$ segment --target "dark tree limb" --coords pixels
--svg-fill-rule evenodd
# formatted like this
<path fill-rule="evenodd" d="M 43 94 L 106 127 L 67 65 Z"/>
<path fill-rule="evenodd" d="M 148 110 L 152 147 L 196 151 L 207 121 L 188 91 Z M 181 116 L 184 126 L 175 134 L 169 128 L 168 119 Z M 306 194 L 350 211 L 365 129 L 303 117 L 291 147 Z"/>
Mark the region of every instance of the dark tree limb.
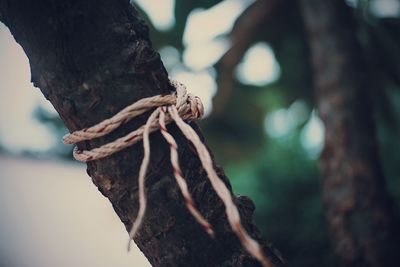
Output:
<path fill-rule="evenodd" d="M 234 70 L 251 44 L 253 44 L 257 35 L 267 23 L 271 16 L 273 14 L 277 7 L 284 0 L 258 0 L 249 6 L 240 16 L 237 20 L 230 34 L 230 39 L 232 44 L 228 51 L 221 57 L 217 64 L 218 70 L 218 91 L 214 99 L 215 108 L 213 110 L 214 115 L 219 113 L 223 109 L 231 94 L 231 91 L 234 84 Z"/>
<path fill-rule="evenodd" d="M 325 144 L 320 161 L 323 178 L 322 187 L 327 220 L 332 234 L 337 255 L 342 266 L 369 266 L 373 267 L 384 266 L 398 266 L 398 250 L 400 245 L 399 224 L 392 201 L 385 188 L 384 176 L 380 162 L 370 97 L 370 90 L 380 90 L 373 87 L 373 79 L 362 57 L 362 51 L 356 39 L 356 28 L 351 10 L 343 1 L 333 0 L 301 0 L 305 26 L 308 32 L 312 57 L 316 95 L 319 113 L 325 125 Z"/>
<path fill-rule="evenodd" d="M 109 117 L 128 105 L 142 98 L 157 94 L 170 92 L 167 74 L 157 52 L 152 49 L 148 34 L 148 28 L 127 0 L 72 0 L 68 1 L 50 0 L 0 0 L 0 18 L 10 29 L 15 39 L 23 48 L 29 59 L 33 82 L 53 105 L 70 131 L 90 126 Z M 200 210 L 215 227 L 217 239 L 211 240 L 190 215 L 183 204 L 182 197 L 175 183 L 169 161 L 169 147 L 158 132 L 151 135 L 152 156 L 146 181 L 148 205 L 145 221 L 135 241 L 153 266 L 260 266 L 257 262 L 245 252 L 231 231 L 224 214 L 224 207 L 214 192 L 192 147 L 174 126 L 170 125 L 170 131 L 177 137 L 180 153 L 181 165 L 195 201 Z M 129 230 L 138 210 L 137 175 L 143 154 L 141 143 L 106 158 L 88 163 L 87 171 L 100 192 L 109 199 L 122 222 Z M 259 232 L 251 220 L 255 205 L 247 198 L 239 197 L 234 199 L 240 210 L 244 226 L 252 236 L 263 244 L 267 256 L 278 266 L 284 265 L 275 252 L 261 240 Z M 125 134 L 143 124 L 149 114 L 144 114 L 106 137 L 78 144 L 80 149 L 88 149 L 105 143 Z M 221 168 L 216 168 L 220 176 L 229 186 L 228 180 Z M 198 130 L 196 125 L 192 123 L 193 127 Z"/>

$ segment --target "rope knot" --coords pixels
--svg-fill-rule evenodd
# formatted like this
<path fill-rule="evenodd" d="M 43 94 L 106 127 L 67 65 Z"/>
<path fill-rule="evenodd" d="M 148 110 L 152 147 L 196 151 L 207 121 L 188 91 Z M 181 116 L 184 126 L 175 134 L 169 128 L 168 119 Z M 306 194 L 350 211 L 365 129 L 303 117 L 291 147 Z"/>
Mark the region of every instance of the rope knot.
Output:
<path fill-rule="evenodd" d="M 210 236 L 214 237 L 214 232 L 212 227 L 195 206 L 187 185 L 180 168 L 177 150 L 178 146 L 174 138 L 168 131 L 166 124 L 174 121 L 183 134 L 194 146 L 201 162 L 215 191 L 225 205 L 226 213 L 229 223 L 245 249 L 265 267 L 272 267 L 272 263 L 265 256 L 259 244 L 251 237 L 247 233 L 240 223 L 240 217 L 229 190 L 215 172 L 212 159 L 207 149 L 200 139 L 198 135 L 184 120 L 191 119 L 197 119 L 203 116 L 204 108 L 199 98 L 187 92 L 186 87 L 182 83 L 175 81 L 169 82 L 176 89 L 175 93 L 168 95 L 159 95 L 142 99 L 125 108 L 112 117 L 103 121 L 96 125 L 67 135 L 63 138 L 64 144 L 72 144 L 100 137 L 105 135 L 134 118 L 154 108 L 146 123 L 146 124 L 128 134 L 102 146 L 89 150 L 82 150 L 74 149 L 74 157 L 79 161 L 85 162 L 102 158 L 117 152 L 143 139 L 144 155 L 138 176 L 139 200 L 139 210 L 136 218 L 133 223 L 129 236 L 128 251 L 131 239 L 135 237 L 144 218 L 146 205 L 145 186 L 145 179 L 150 157 L 150 144 L 149 133 L 159 130 L 170 146 L 171 163 L 174 176 L 181 191 L 186 207 L 195 219 Z"/>
<path fill-rule="evenodd" d="M 66 144 L 75 144 L 79 142 L 98 138 L 106 135 L 120 126 L 126 123 L 132 119 L 154 108 L 158 110 L 157 114 L 154 118 L 149 127 L 149 132 L 153 132 L 159 130 L 160 126 L 156 120 L 161 107 L 165 106 L 167 108 L 173 106 L 175 107 L 180 117 L 185 120 L 193 120 L 201 118 L 205 112 L 201 101 L 198 97 L 188 93 L 185 85 L 177 81 L 171 80 L 170 84 L 176 89 L 175 93 L 167 95 L 158 95 L 142 99 L 128 106 L 110 118 L 105 120 L 94 126 L 65 135 L 62 141 Z M 136 130 L 123 137 L 119 138 L 112 142 L 91 150 L 81 150 L 75 148 L 73 154 L 74 158 L 79 161 L 85 162 L 106 157 L 138 142 L 143 139 L 144 125 Z M 166 124 L 172 122 L 171 116 L 166 116 Z"/>
<path fill-rule="evenodd" d="M 170 83 L 176 90 L 176 102 L 175 106 L 178 111 L 179 115 L 188 119 L 192 119 L 192 120 L 201 118 L 204 114 L 204 108 L 200 98 L 192 94 L 187 93 L 187 89 L 185 85 L 175 80 L 171 80 Z"/>

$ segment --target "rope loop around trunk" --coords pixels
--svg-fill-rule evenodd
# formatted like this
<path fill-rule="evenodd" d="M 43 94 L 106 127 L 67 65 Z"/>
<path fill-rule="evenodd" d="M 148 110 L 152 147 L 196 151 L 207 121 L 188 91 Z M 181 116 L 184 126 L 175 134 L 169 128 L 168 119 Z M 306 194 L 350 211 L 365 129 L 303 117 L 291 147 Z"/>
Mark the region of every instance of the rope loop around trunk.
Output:
<path fill-rule="evenodd" d="M 181 170 L 178 157 L 178 147 L 174 138 L 168 131 L 166 125 L 172 122 L 176 124 L 183 134 L 194 146 L 201 162 L 215 191 L 224 204 L 228 221 L 232 229 L 245 249 L 265 267 L 272 267 L 273 265 L 265 255 L 257 241 L 250 237 L 241 224 L 239 213 L 230 191 L 219 177 L 215 171 L 211 157 L 206 147 L 201 141 L 198 135 L 185 120 L 192 120 L 201 118 L 204 113 L 204 108 L 199 98 L 187 92 L 186 88 L 182 83 L 175 81 L 169 81 L 177 91 L 169 95 L 158 95 L 142 99 L 128 106 L 113 116 L 91 127 L 80 130 L 64 136 L 63 140 L 64 144 L 75 144 L 82 141 L 95 139 L 106 135 L 132 119 L 154 108 L 145 125 L 111 142 L 90 150 L 79 150 L 76 146 L 73 155 L 76 160 L 86 162 L 103 158 L 115 153 L 138 142 L 143 139 L 144 156 L 140 167 L 138 180 L 139 196 L 139 211 L 129 234 L 128 251 L 132 239 L 136 236 L 144 218 L 146 208 L 145 179 L 150 157 L 150 133 L 159 130 L 170 146 L 171 163 L 176 181 L 182 193 L 186 207 L 195 219 L 210 236 L 214 237 L 215 233 L 212 227 L 196 208 Z"/>

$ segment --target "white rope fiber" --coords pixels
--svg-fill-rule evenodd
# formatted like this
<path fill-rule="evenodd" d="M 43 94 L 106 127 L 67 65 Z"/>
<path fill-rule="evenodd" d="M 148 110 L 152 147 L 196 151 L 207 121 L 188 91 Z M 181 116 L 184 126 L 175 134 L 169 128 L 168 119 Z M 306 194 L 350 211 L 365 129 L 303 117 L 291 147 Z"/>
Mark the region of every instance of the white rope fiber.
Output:
<path fill-rule="evenodd" d="M 142 223 L 146 208 L 145 179 L 150 157 L 150 145 L 149 134 L 159 129 L 170 147 L 171 164 L 176 181 L 182 193 L 186 207 L 195 219 L 212 238 L 215 234 L 212 227 L 196 208 L 181 170 L 177 151 L 178 147 L 174 138 L 167 130 L 166 125 L 174 121 L 184 135 L 195 147 L 201 162 L 215 191 L 224 204 L 229 224 L 245 249 L 265 267 L 272 267 L 273 265 L 265 255 L 257 241 L 250 237 L 241 224 L 239 212 L 233 201 L 231 193 L 215 171 L 211 157 L 207 149 L 195 131 L 183 120 L 191 120 L 201 118 L 204 112 L 202 103 L 198 97 L 188 94 L 184 85 L 176 81 L 170 81 L 171 85 L 176 88 L 176 92 L 169 95 L 158 95 L 142 99 L 125 108 L 112 117 L 103 121 L 96 125 L 64 136 L 64 144 L 75 144 L 82 141 L 89 140 L 103 136 L 129 121 L 133 118 L 155 108 L 149 117 L 145 125 L 112 142 L 91 150 L 78 150 L 76 146 L 73 153 L 76 160 L 86 162 L 106 157 L 138 142 L 143 139 L 144 156 L 140 167 L 138 180 L 139 196 L 139 211 L 129 234 L 128 251 L 131 241 L 136 235 Z"/>

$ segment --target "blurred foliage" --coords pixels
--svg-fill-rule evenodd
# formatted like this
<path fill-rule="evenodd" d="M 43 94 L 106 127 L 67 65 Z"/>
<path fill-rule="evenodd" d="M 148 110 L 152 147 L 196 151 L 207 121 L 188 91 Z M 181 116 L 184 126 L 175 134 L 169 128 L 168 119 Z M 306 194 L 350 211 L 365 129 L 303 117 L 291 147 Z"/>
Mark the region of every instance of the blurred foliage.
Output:
<path fill-rule="evenodd" d="M 299 130 L 280 140 L 270 140 L 251 157 L 241 162 L 227 165 L 225 169 L 229 177 L 233 178 L 233 183 L 237 193 L 251 196 L 256 205 L 255 219 L 267 238 L 284 254 L 290 265 L 301 266 L 334 266 L 330 248 L 319 195 L 318 171 L 314 160 L 308 160 L 299 141 Z"/>
<path fill-rule="evenodd" d="M 281 75 L 277 81 L 261 86 L 252 86 L 241 84 L 239 80 L 234 80 L 232 90 L 221 113 L 212 114 L 200 124 L 219 164 L 222 164 L 232 181 L 235 193 L 251 196 L 256 205 L 255 218 L 265 237 L 273 243 L 293 266 L 334 266 L 332 252 L 324 219 L 322 204 L 320 198 L 318 165 L 315 158 L 310 158 L 309 154 L 301 142 L 301 134 L 307 121 L 299 124 L 288 133 L 280 137 L 271 137 L 265 132 L 264 121 L 267 116 L 278 109 L 286 109 L 296 101 L 302 101 L 307 107 L 309 117 L 312 110 L 316 109 L 313 94 L 309 52 L 297 1 L 284 1 L 273 12 L 268 21 L 252 38 L 251 43 L 262 41 L 270 44 L 280 65 Z M 400 117 L 400 17 L 385 18 L 376 16 L 370 10 L 370 1 L 358 1 L 359 5 L 352 6 L 359 28 L 358 36 L 376 87 L 371 93 L 373 97 L 381 155 L 389 189 L 400 203 L 399 155 L 400 145 L 399 133 Z M 196 8 L 211 8 L 221 1 L 176 0 L 175 11 L 175 25 L 169 31 L 158 31 L 152 24 L 145 12 L 141 10 L 149 24 L 152 42 L 157 49 L 167 46 L 175 47 L 182 57 L 185 48 L 182 39 L 188 16 Z M 59 119 L 48 114 L 43 110 L 37 109 L 37 116 L 43 122 L 53 127 L 57 135 L 61 135 L 62 124 Z M 62 156 L 68 155 L 70 151 L 55 151 Z"/>

